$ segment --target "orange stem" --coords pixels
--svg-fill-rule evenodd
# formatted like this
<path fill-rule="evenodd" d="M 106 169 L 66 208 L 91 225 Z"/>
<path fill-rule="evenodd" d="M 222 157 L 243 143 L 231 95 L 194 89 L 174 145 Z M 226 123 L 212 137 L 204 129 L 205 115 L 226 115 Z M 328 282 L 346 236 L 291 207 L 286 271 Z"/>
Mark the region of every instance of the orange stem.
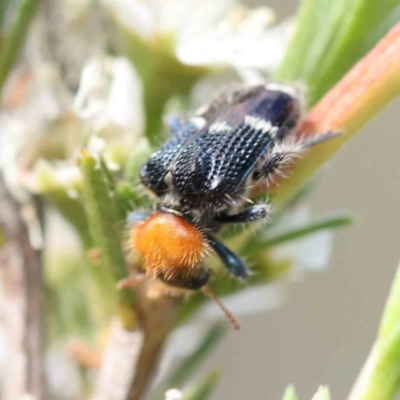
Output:
<path fill-rule="evenodd" d="M 342 136 L 317 146 L 309 151 L 303 160 L 296 165 L 289 179 L 282 181 L 276 191 L 274 201 L 279 204 L 289 199 L 305 182 L 315 171 L 372 118 L 400 93 L 400 23 L 398 23 L 373 49 L 350 70 L 317 104 L 306 117 L 299 130 L 299 134 L 315 135 L 329 131 L 342 131 Z"/>

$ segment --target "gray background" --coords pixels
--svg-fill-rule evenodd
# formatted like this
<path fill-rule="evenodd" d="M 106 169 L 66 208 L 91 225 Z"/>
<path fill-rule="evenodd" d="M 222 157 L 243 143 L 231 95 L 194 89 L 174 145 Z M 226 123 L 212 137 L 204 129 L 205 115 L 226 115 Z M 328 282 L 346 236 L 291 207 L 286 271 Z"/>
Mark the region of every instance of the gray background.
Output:
<path fill-rule="evenodd" d="M 213 398 L 220 400 L 257 399 L 280 400 L 288 383 L 294 383 L 302 400 L 309 400 L 320 384 L 328 384 L 334 399 L 345 399 L 368 353 L 374 339 L 383 306 L 400 257 L 400 215 L 399 211 L 400 187 L 400 137 L 399 133 L 400 101 L 393 103 L 367 126 L 332 160 L 311 199 L 313 210 L 317 213 L 340 208 L 352 211 L 356 217 L 355 224 L 336 232 L 333 255 L 328 272 L 308 274 L 304 281 L 290 286 L 289 300 L 278 309 L 254 316 L 241 317 L 242 331 L 232 332 L 207 362 L 202 373 L 218 365 L 225 367 L 223 377 Z M 267 1 L 278 13 L 280 18 L 292 14 L 297 6 L 297 1 L 275 1 Z"/>

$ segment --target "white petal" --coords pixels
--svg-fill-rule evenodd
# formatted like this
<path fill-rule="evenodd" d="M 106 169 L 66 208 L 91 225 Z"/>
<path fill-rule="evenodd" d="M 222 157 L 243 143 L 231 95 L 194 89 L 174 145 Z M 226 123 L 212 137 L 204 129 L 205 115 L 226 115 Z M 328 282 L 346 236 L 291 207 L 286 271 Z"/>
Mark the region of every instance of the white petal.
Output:
<path fill-rule="evenodd" d="M 116 126 L 129 131 L 130 141 L 134 140 L 134 136 L 132 132 L 138 135 L 143 131 L 144 121 L 144 114 L 142 102 L 142 88 L 140 80 L 135 71 L 127 59 L 123 58 L 95 58 L 88 61 L 83 70 L 81 75 L 80 86 L 74 101 L 74 109 L 78 117 L 90 124 L 90 126 L 94 132 Z"/>
<path fill-rule="evenodd" d="M 102 0 L 105 6 L 114 14 L 115 18 L 128 28 L 133 30 L 140 36 L 147 38 L 151 36 L 155 31 L 156 24 L 155 23 L 155 17 L 152 12 L 152 11 L 147 2 L 131 0 Z"/>
<path fill-rule="evenodd" d="M 181 391 L 177 389 L 169 389 L 165 394 L 165 400 L 181 400 L 183 397 L 183 395 Z"/>
<path fill-rule="evenodd" d="M 182 36 L 178 43 L 176 52 L 179 59 L 183 62 L 190 65 L 232 65 L 238 68 L 261 68 L 265 71 L 272 71 L 276 69 L 283 57 L 288 42 L 291 22 L 286 22 L 273 28 L 269 28 L 274 17 L 273 13 L 265 7 L 252 10 L 248 10 L 237 20 L 226 18 L 216 27 L 199 32 L 195 32 L 191 35 Z M 230 13 L 234 14 L 235 9 Z"/>
<path fill-rule="evenodd" d="M 136 72 L 132 67 L 131 63 L 126 59 L 121 57 L 116 59 L 114 62 L 113 79 L 111 83 L 107 105 L 107 114 L 110 120 L 120 126 L 131 129 L 137 132 L 142 132 L 144 128 L 144 113 L 142 99 L 143 98 L 141 82 Z"/>
<path fill-rule="evenodd" d="M 206 29 L 218 19 L 222 17 L 235 2 L 235 0 L 143 0 L 102 0 L 103 2 L 114 15 L 118 21 L 122 23 L 125 27 L 136 33 L 144 39 L 152 39 L 160 34 L 167 33 L 173 37 L 177 37 L 184 32 L 185 36 L 193 30 L 202 30 Z"/>

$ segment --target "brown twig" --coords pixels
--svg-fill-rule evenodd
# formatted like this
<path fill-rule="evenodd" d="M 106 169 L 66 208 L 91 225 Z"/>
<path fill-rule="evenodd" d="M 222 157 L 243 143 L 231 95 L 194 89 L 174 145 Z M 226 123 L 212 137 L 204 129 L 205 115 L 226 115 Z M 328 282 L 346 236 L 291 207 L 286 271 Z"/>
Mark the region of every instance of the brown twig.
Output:
<path fill-rule="evenodd" d="M 127 395 L 126 400 L 141 400 L 156 370 L 161 353 L 166 339 L 174 326 L 175 320 L 175 314 L 177 306 L 177 301 L 172 297 L 163 294 L 154 298 L 148 294 L 153 285 L 157 286 L 157 282 L 155 282 L 151 279 L 148 279 L 139 286 L 137 291 L 138 295 L 137 311 L 141 324 L 144 335 L 144 342 L 139 357 L 135 376 Z"/>
<path fill-rule="evenodd" d="M 0 251 L 0 273 L 2 278 L 4 290 L 4 320 L 7 342 L 7 372 L 4 377 L 2 400 L 17 400 L 28 394 L 35 400 L 42 400 L 45 396 L 43 349 L 44 345 L 43 320 L 42 253 L 40 249 L 34 249 L 31 245 L 30 233 L 26 224 L 19 204 L 7 191 L 4 181 L 0 178 L 0 224 L 6 236 L 7 241 Z M 32 211 L 41 219 L 40 203 L 34 201 L 30 206 Z"/>
<path fill-rule="evenodd" d="M 172 297 L 166 296 L 163 291 L 159 289 L 158 282 L 149 277 L 143 277 L 136 281 L 135 289 L 137 296 L 136 310 L 138 317 L 138 322 L 136 330 L 131 331 L 124 329 L 122 325 L 115 323 L 112 328 L 108 345 L 99 374 L 93 400 L 138 400 L 142 399 L 156 370 L 161 353 L 166 339 L 174 326 L 177 301 Z"/>
<path fill-rule="evenodd" d="M 92 400 L 125 400 L 127 392 L 136 370 L 137 361 L 143 341 L 143 336 L 141 331 L 129 331 L 124 328 L 121 323 L 116 322 L 112 325 L 107 349 L 102 361 L 97 383 Z"/>

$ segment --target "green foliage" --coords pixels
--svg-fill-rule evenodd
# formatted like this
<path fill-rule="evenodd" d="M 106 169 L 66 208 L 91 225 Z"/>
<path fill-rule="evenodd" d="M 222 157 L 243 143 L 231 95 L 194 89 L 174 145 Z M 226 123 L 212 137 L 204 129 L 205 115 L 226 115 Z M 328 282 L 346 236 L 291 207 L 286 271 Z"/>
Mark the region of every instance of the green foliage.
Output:
<path fill-rule="evenodd" d="M 10 6 L 11 0 L 0 0 L 0 26 L 3 27 L 6 17 L 6 12 L 8 7 Z"/>
<path fill-rule="evenodd" d="M 97 280 L 91 281 L 93 278 L 87 265 L 80 260 L 64 259 L 59 258 L 59 263 L 58 268 L 63 268 L 64 273 L 61 279 L 57 280 L 48 278 L 48 287 L 46 293 L 46 297 L 49 316 L 50 339 L 52 343 L 58 342 L 66 337 L 78 337 L 94 341 L 96 332 L 95 327 L 105 323 L 112 311 L 112 307 L 94 307 L 92 302 L 101 300 L 101 296 L 95 296 L 93 284 Z"/>
<path fill-rule="evenodd" d="M 395 276 L 392 286 L 385 308 L 380 326 L 379 333 L 379 338 L 383 339 L 391 335 L 391 334 L 396 328 L 400 323 L 400 267 L 399 267 Z"/>
<path fill-rule="evenodd" d="M 394 280 L 383 314 L 378 336 L 372 349 L 368 359 L 354 387 L 349 400 L 388 400 L 393 399 L 400 390 L 400 267 L 399 267 Z"/>
<path fill-rule="evenodd" d="M 37 192 L 56 207 L 62 216 L 74 227 L 85 245 L 88 249 L 90 245 L 90 240 L 88 231 L 86 218 L 82 203 L 79 199 L 78 194 L 82 191 L 81 182 L 77 183 L 72 187 L 67 187 L 60 182 L 55 171 L 50 163 L 44 160 L 39 160 L 35 166 L 34 173 L 37 185 Z M 71 196 L 69 191 L 74 191 L 76 196 Z"/>
<path fill-rule="evenodd" d="M 112 292 L 112 288 L 116 291 L 115 287 L 118 281 L 127 276 L 127 270 L 123 253 L 122 248 L 123 226 L 118 215 L 118 210 L 113 198 L 114 195 L 112 178 L 105 168 L 103 163 L 86 151 L 81 151 L 80 164 L 83 176 L 83 189 L 84 205 L 94 247 L 99 251 L 101 261 L 100 266 L 96 266 L 98 275 L 97 279 L 106 292 Z M 121 317 L 125 326 L 130 327 L 136 322 L 133 318 L 134 312 L 133 313 L 134 296 L 133 291 L 129 289 L 124 289 L 119 291 Z"/>
<path fill-rule="evenodd" d="M 290 385 L 286 390 L 282 399 L 283 400 L 298 400 L 298 398 L 295 389 L 293 385 Z"/>
<path fill-rule="evenodd" d="M 194 352 L 186 357 L 174 370 L 170 375 L 163 383 L 160 389 L 159 389 L 154 397 L 155 400 L 162 400 L 164 393 L 170 388 L 177 388 L 181 387 L 186 383 L 188 379 L 199 366 L 200 364 L 215 347 L 222 338 L 226 331 L 226 324 L 218 323 L 210 329 Z"/>
<path fill-rule="evenodd" d="M 328 388 L 323 386 L 321 386 L 318 390 L 316 394 L 313 396 L 312 400 L 330 400 L 330 393 Z"/>
<path fill-rule="evenodd" d="M 282 64 L 276 76 L 278 79 L 304 82 L 307 87 L 307 95 L 310 106 L 314 104 L 363 56 L 389 31 L 399 14 L 399 0 L 385 0 L 381 1 L 369 0 L 306 0 L 301 3 L 296 32 Z"/>
<path fill-rule="evenodd" d="M 214 370 L 208 374 L 200 381 L 192 384 L 183 394 L 182 400 L 205 400 L 209 399 L 214 389 L 220 378 L 221 374 L 219 370 Z"/>
<path fill-rule="evenodd" d="M 349 215 L 343 215 L 321 218 L 317 221 L 300 228 L 292 230 L 264 240 L 256 239 L 252 239 L 247 242 L 244 248 L 244 253 L 251 254 L 258 251 L 264 250 L 270 247 L 279 245 L 288 242 L 293 241 L 318 232 L 325 230 L 335 229 L 352 223 L 352 219 Z"/>
<path fill-rule="evenodd" d="M 0 91 L 1 91 L 10 70 L 16 61 L 28 31 L 30 21 L 34 15 L 39 4 L 39 0 L 22 0 L 19 6 L 16 19 L 11 31 L 1 43 L 0 54 Z M 0 13 L 5 11 L 5 0 L 1 0 L 0 3 Z"/>

